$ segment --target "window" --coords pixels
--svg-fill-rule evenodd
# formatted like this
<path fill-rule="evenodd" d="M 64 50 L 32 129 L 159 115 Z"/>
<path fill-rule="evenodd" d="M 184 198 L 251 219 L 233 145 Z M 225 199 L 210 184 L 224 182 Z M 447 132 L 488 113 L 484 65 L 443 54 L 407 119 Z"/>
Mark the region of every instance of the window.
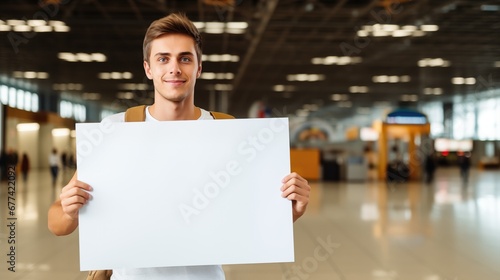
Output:
<path fill-rule="evenodd" d="M 32 93 L 26 91 L 24 95 L 24 109 L 28 111 L 31 111 L 32 101 Z"/>
<path fill-rule="evenodd" d="M 497 130 L 500 129 L 500 122 L 498 119 L 498 114 L 500 110 L 496 107 L 500 106 L 499 98 L 489 98 L 478 101 L 478 140 L 491 140 L 500 139 L 499 134 Z"/>
<path fill-rule="evenodd" d="M 2 104 L 6 105 L 8 104 L 9 96 L 9 89 L 8 87 L 4 85 L 0 85 L 0 100 Z"/>
<path fill-rule="evenodd" d="M 24 109 L 24 93 L 26 93 L 22 90 L 17 90 L 17 94 L 16 99 L 17 97 L 16 106 L 19 109 Z"/>
<path fill-rule="evenodd" d="M 15 88 L 10 87 L 9 89 L 9 93 L 8 106 L 15 108 L 16 106 L 16 99 L 17 97 L 16 92 L 17 92 Z"/>
<path fill-rule="evenodd" d="M 37 112 L 39 108 L 39 101 L 38 94 L 27 91 L 21 89 L 17 89 L 13 87 L 9 87 L 5 85 L 0 85 L 0 102 L 5 105 L 23 110 Z"/>
<path fill-rule="evenodd" d="M 421 109 L 424 114 L 426 114 L 431 127 L 431 137 L 438 137 L 443 135 L 444 131 L 444 115 L 443 104 L 440 102 L 432 102 L 424 105 Z"/>
<path fill-rule="evenodd" d="M 471 102 L 462 104 L 455 101 L 453 109 L 453 139 L 470 139 L 475 137 L 476 133 L 475 125 L 476 121 L 475 107 L 475 103 Z"/>
<path fill-rule="evenodd" d="M 83 122 L 86 120 L 86 108 L 84 105 L 72 103 L 72 102 L 62 100 L 61 102 L 60 100 L 59 112 L 60 116 L 64 118 L 74 118 L 76 121 Z"/>

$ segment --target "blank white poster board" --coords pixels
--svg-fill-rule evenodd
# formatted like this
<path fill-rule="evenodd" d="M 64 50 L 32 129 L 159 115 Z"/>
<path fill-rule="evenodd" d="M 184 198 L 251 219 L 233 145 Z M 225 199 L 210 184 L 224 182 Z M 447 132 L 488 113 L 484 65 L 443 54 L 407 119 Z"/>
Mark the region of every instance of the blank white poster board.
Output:
<path fill-rule="evenodd" d="M 92 199 L 81 209 L 79 218 L 80 260 L 81 270 L 226 264 L 287 262 L 294 262 L 293 232 L 291 202 L 281 196 L 281 179 L 290 173 L 288 118 L 256 119 L 122 123 L 94 123 L 76 124 L 78 179 L 93 186 Z"/>

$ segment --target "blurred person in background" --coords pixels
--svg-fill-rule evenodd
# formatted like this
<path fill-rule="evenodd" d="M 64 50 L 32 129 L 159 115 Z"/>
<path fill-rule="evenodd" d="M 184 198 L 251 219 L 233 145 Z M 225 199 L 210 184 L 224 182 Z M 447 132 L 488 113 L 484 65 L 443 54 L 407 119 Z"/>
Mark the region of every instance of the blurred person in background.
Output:
<path fill-rule="evenodd" d="M 464 152 L 466 153 L 461 152 L 459 153 L 458 162 L 460 170 L 460 175 L 462 179 L 463 183 L 467 183 L 469 178 L 469 174 L 471 165 L 470 156 L 471 158 L 471 153 L 469 152 Z"/>
<path fill-rule="evenodd" d="M 52 181 L 52 185 L 55 186 L 56 184 L 57 179 L 59 171 L 60 164 L 60 160 L 58 155 L 57 153 L 57 149 L 53 148 L 52 151 L 52 152 L 49 156 L 49 163 L 51 174 Z"/>
<path fill-rule="evenodd" d="M 25 153 L 24 152 L 21 159 L 21 163 L 20 168 L 24 183 L 25 181 L 26 183 L 28 176 L 28 175 L 30 168 L 30 162 L 27 154 Z"/>

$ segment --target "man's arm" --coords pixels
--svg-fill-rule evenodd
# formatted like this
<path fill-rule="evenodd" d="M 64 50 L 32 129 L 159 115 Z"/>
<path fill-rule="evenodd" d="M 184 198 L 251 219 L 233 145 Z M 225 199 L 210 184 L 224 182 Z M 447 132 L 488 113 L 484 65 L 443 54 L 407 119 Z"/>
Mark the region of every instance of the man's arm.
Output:
<path fill-rule="evenodd" d="M 286 198 L 292 201 L 293 219 L 293 223 L 304 214 L 306 210 L 309 201 L 309 197 L 311 188 L 306 180 L 297 173 L 294 172 L 286 176 L 283 180 L 282 179 L 283 184 L 281 188 L 282 193 L 282 197 Z"/>
<path fill-rule="evenodd" d="M 60 195 L 60 199 L 52 204 L 48 212 L 48 227 L 50 231 L 56 235 L 67 235 L 73 232 L 78 227 L 78 217 L 79 209 L 84 206 L 91 197 L 89 193 L 92 189 L 89 185 L 77 180 L 77 174 L 75 171 L 75 174 L 68 184 L 63 188 Z"/>

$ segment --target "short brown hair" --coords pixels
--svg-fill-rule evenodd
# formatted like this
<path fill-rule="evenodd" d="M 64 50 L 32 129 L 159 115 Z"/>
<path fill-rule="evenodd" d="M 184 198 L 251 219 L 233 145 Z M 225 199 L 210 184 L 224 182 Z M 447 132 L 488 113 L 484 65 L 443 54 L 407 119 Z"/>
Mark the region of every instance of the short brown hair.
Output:
<path fill-rule="evenodd" d="M 151 24 L 147 30 L 143 43 L 143 57 L 145 61 L 149 62 L 149 58 L 151 50 L 151 42 L 155 39 L 163 35 L 168 34 L 184 34 L 192 37 L 195 43 L 196 54 L 199 62 L 201 62 L 202 46 L 201 36 L 198 30 L 191 20 L 189 20 L 185 14 L 181 13 L 173 13 L 155 21 L 151 23 Z"/>

